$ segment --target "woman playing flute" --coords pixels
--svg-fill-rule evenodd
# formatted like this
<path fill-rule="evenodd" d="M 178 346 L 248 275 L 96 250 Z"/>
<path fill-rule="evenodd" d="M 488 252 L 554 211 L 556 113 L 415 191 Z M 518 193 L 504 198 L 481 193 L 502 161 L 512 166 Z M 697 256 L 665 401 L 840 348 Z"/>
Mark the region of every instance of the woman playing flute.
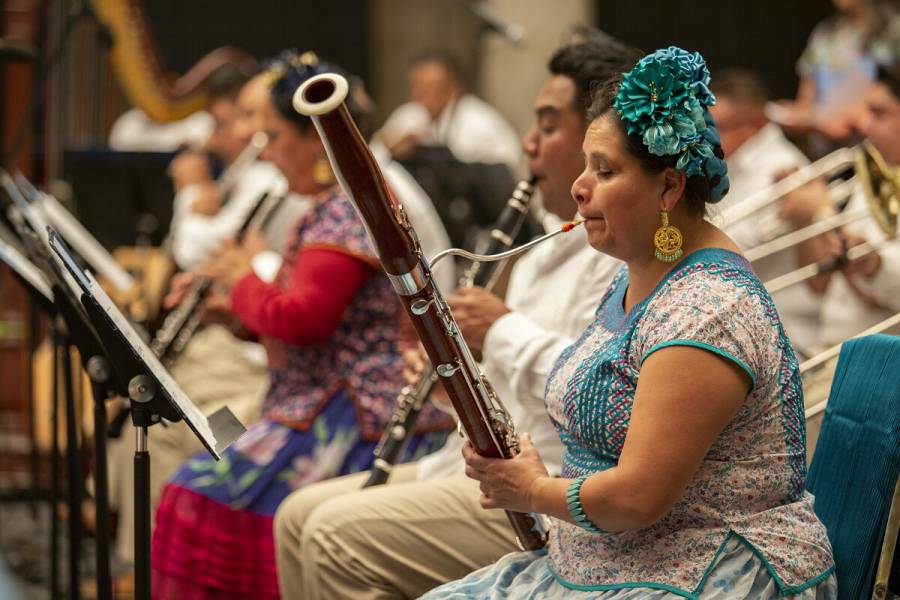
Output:
<path fill-rule="evenodd" d="M 269 143 L 263 155 L 283 172 L 291 192 L 314 197 L 313 207 L 298 220 L 275 283 L 268 284 L 252 273 L 251 253 L 233 247 L 196 272 L 229 290 L 230 311 L 250 330 L 261 337 L 268 354 L 270 387 L 262 408 L 262 419 L 226 452 L 219 463 L 201 455 L 185 463 L 165 489 L 157 513 L 153 544 L 154 597 L 177 599 L 262 599 L 278 597 L 272 527 L 275 509 L 290 492 L 317 481 L 370 468 L 374 447 L 389 419 L 403 366 L 398 345 L 400 305 L 370 246 L 361 220 L 333 177 L 323 147 L 310 120 L 296 113 L 290 103 L 296 88 L 311 76 L 334 69 L 288 54 L 273 85 L 266 118 Z M 410 457 L 438 448 L 450 423 L 444 415 L 429 405 L 405 453 Z"/>

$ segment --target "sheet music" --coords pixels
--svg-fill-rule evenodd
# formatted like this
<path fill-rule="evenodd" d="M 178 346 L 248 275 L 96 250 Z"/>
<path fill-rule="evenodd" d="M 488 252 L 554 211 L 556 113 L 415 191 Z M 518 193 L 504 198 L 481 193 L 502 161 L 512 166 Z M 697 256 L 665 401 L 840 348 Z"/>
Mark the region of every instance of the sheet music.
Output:
<path fill-rule="evenodd" d="M 121 292 L 128 292 L 135 284 L 133 277 L 127 273 L 67 209 L 60 204 L 54 197 L 39 191 L 37 197 L 40 206 L 49 224 L 59 231 L 66 243 L 75 249 L 93 268 L 97 272 L 101 274 Z"/>
<path fill-rule="evenodd" d="M 42 213 L 32 204 L 26 199 L 18 187 L 6 171 L 0 169 L 0 181 L 10 197 L 13 201 L 17 209 L 40 238 L 45 245 L 49 246 L 49 241 L 47 229 L 48 224 Z"/>
<path fill-rule="evenodd" d="M 54 231 L 49 235 L 51 247 L 54 251 L 54 259 L 61 264 L 63 272 L 72 275 L 65 280 L 79 298 L 83 292 L 93 297 L 128 344 L 137 354 L 139 358 L 150 370 L 151 374 L 162 388 L 159 392 L 167 396 L 210 451 L 219 459 L 217 440 L 207 418 L 191 401 L 170 375 L 141 337 L 137 333 L 112 300 L 89 271 L 84 271 L 76 264 L 63 243 L 59 243 L 60 237 Z"/>
<path fill-rule="evenodd" d="M 45 244 L 49 244 L 46 226 L 51 225 L 60 232 L 65 242 L 76 250 L 97 272 L 101 274 L 121 292 L 126 292 L 134 286 L 135 282 L 131 275 L 127 273 L 81 224 L 81 223 L 52 196 L 34 189 L 23 177 L 19 176 L 20 180 L 32 190 L 36 197 L 36 202 L 29 202 L 19 187 L 6 171 L 0 170 L 0 180 L 17 207 Z"/>
<path fill-rule="evenodd" d="M 24 279 L 36 290 L 49 301 L 53 301 L 52 291 L 42 272 L 36 267 L 23 255 L 13 246 L 0 239 L 0 259 L 8 265 L 18 274 Z"/>

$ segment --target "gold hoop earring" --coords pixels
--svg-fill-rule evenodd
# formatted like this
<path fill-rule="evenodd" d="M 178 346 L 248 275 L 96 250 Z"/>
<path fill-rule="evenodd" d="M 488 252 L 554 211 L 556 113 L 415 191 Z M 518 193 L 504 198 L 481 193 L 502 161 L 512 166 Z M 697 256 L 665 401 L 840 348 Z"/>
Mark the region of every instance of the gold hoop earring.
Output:
<path fill-rule="evenodd" d="M 312 174 L 312 178 L 317 185 L 324 186 L 331 186 L 335 181 L 335 176 L 329 161 L 326 157 L 319 157 L 313 165 Z"/>
<path fill-rule="evenodd" d="M 664 210 L 660 212 L 660 226 L 655 232 L 654 236 L 655 256 L 658 260 L 666 263 L 670 263 L 679 259 L 683 254 L 682 246 L 683 242 L 683 236 L 679 229 L 669 223 L 669 216 L 667 211 Z"/>

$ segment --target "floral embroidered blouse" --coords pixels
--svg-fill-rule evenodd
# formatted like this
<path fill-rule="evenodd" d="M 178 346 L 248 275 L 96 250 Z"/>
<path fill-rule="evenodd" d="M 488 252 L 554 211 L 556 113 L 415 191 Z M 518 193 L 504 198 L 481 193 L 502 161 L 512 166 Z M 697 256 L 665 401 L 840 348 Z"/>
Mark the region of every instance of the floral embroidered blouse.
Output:
<path fill-rule="evenodd" d="M 684 258 L 645 299 L 626 314 L 622 304 L 628 285 L 628 268 L 621 269 L 598 308 L 595 320 L 578 341 L 561 355 L 547 385 L 546 405 L 566 448 L 562 476 L 572 478 L 615 467 L 627 434 L 632 404 L 642 362 L 655 351 L 675 344 L 704 348 L 733 362 L 747 372 L 753 384 L 738 414 L 719 435 L 688 488 L 669 513 L 649 528 L 616 533 L 595 533 L 554 518 L 548 554 L 550 569 L 563 586 L 600 590 L 640 586 L 663 589 L 687 596 L 700 588 L 709 569 L 728 540 L 737 535 L 761 557 L 783 592 L 799 591 L 824 579 L 833 571 L 833 559 L 825 528 L 813 513 L 811 495 L 804 490 L 806 474 L 805 424 L 799 366 L 769 295 L 743 256 L 723 249 L 703 249 Z"/>
<path fill-rule="evenodd" d="M 399 301 L 370 245 L 365 229 L 352 204 L 339 187 L 334 186 L 317 197 L 314 207 L 300 218 L 284 254 L 284 261 L 273 286 L 285 291 L 300 282 L 292 281 L 296 263 L 303 250 L 319 249 L 332 251 L 358 259 L 372 268 L 342 313 L 335 329 L 326 339 L 314 343 L 292 344 L 265 335 L 262 339 L 267 351 L 271 385 L 262 408 L 263 417 L 303 430 L 308 428 L 325 405 L 339 390 L 346 389 L 355 405 L 363 439 L 377 440 L 389 421 L 396 396 L 403 385 L 402 372 L 403 365 L 398 345 L 400 319 L 404 317 Z M 426 405 L 417 423 L 417 433 L 450 429 L 452 424 L 448 417 L 431 405 Z M 232 295 L 243 298 L 241 281 Z"/>

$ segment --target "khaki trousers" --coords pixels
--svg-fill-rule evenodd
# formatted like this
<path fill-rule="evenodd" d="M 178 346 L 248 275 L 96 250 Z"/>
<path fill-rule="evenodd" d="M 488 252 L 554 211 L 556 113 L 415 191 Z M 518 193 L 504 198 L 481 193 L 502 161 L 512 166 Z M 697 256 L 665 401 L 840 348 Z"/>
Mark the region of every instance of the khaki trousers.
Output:
<path fill-rule="evenodd" d="M 389 484 L 360 490 L 368 474 L 362 473 L 323 482 L 295 492 L 279 508 L 274 521 L 279 582 L 282 599 L 327 600 L 376 600 L 417 597 L 440 584 L 459 578 L 517 549 L 513 531 L 503 510 L 483 510 L 478 503 L 480 493 L 477 482 L 460 475 L 429 481 L 415 481 L 415 463 L 395 468 Z"/>
<path fill-rule="evenodd" d="M 208 415 L 226 405 L 245 426 L 258 420 L 261 404 L 268 383 L 267 368 L 248 360 L 239 341 L 223 326 L 210 326 L 197 332 L 171 369 L 172 377 L 204 414 Z M 110 500 L 111 508 L 119 514 L 116 539 L 116 553 L 122 560 L 133 563 L 134 535 L 133 481 L 134 429 L 129 420 L 118 439 L 109 439 L 108 457 Z M 184 422 L 176 422 L 164 427 L 159 425 L 151 427 L 148 434 L 151 478 L 151 516 L 155 511 L 165 483 L 189 457 L 202 450 L 202 445 Z"/>

